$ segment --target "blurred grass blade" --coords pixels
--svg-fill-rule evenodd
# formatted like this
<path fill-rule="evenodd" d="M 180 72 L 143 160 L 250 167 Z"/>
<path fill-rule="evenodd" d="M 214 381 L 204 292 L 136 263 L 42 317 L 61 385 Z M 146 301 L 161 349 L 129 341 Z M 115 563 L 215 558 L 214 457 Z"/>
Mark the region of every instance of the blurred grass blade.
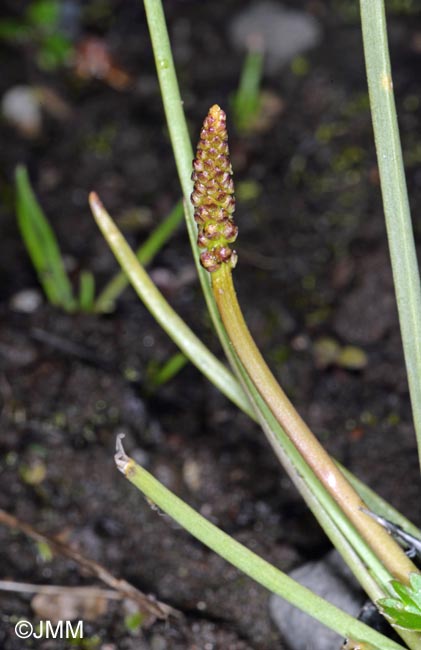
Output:
<path fill-rule="evenodd" d="M 386 20 L 383 0 L 360 0 L 361 17 L 366 67 L 371 109 L 387 231 L 393 274 L 412 408 L 420 458 L 421 463 L 421 294 L 419 272 L 413 234 L 394 97 L 388 45 Z"/>
<path fill-rule="evenodd" d="M 115 256 L 126 274 L 135 290 L 150 312 L 179 348 L 206 377 L 225 395 L 237 405 L 243 411 L 253 417 L 253 413 L 243 391 L 231 373 L 206 347 L 169 305 L 140 264 L 136 256 L 94 192 L 90 194 L 90 205 L 97 223 Z"/>
<path fill-rule="evenodd" d="M 155 479 L 152 475 L 126 455 L 119 440 L 115 459 L 118 468 L 149 500 L 167 514 L 197 539 L 240 570 L 270 591 L 280 596 L 344 637 L 352 637 L 371 644 L 379 650 L 403 650 L 402 646 L 375 631 L 301 585 L 238 542 L 199 514 Z"/>
<path fill-rule="evenodd" d="M 232 100 L 232 106 L 234 114 L 234 120 L 237 130 L 246 132 L 253 126 L 253 122 L 259 113 L 260 107 L 260 89 L 263 71 L 263 52 L 257 49 L 247 51 L 242 70 L 238 88 Z"/>
<path fill-rule="evenodd" d="M 94 310 L 95 286 L 95 279 L 93 275 L 90 271 L 81 271 L 79 278 L 79 307 L 82 311 L 91 312 Z"/>
<path fill-rule="evenodd" d="M 53 231 L 36 198 L 31 187 L 27 171 L 24 166 L 18 166 L 15 173 L 16 185 L 16 208 L 19 227 L 26 247 L 48 301 L 53 304 L 59 306 L 68 311 L 74 311 L 76 304 L 69 279 L 65 270 L 59 247 Z"/>
<path fill-rule="evenodd" d="M 136 254 L 139 261 L 143 266 L 147 266 L 169 239 L 183 219 L 183 205 L 181 199 L 162 223 L 158 225 L 142 245 L 137 249 Z M 95 304 L 95 311 L 100 312 L 109 312 L 113 310 L 117 299 L 129 284 L 129 280 L 124 272 L 119 272 L 104 288 L 98 297 Z"/>
<path fill-rule="evenodd" d="M 163 366 L 155 370 L 149 380 L 148 380 L 153 390 L 167 383 L 177 375 L 185 366 L 189 361 L 183 353 L 177 352 L 168 359 L 163 365 Z"/>

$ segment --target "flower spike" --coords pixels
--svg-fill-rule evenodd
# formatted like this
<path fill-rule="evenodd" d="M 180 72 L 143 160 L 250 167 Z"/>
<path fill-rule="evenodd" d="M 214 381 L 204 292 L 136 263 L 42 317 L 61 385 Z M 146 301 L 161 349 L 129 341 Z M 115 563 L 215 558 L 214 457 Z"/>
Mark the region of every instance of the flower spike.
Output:
<path fill-rule="evenodd" d="M 203 250 L 200 257 L 202 266 L 210 272 L 218 271 L 222 263 L 228 263 L 232 269 L 237 261 L 237 253 L 228 246 L 237 238 L 238 229 L 233 220 L 233 215 L 235 208 L 234 187 L 232 177 L 232 169 L 229 154 L 225 112 L 217 105 L 213 105 L 210 109 L 203 124 L 197 149 L 196 157 L 193 162 L 193 175 L 194 187 L 191 199 L 194 209 L 195 220 L 198 225 L 198 246 Z"/>

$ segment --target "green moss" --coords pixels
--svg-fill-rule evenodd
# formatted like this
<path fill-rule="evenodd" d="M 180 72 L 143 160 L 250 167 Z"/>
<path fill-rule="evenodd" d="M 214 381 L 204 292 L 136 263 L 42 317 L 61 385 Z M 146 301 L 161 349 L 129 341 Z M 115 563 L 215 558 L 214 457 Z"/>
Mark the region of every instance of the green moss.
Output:
<path fill-rule="evenodd" d="M 303 56 L 296 56 L 293 60 L 291 64 L 291 69 L 294 75 L 301 77 L 305 76 L 309 73 L 310 69 L 310 63 L 307 57 Z"/>
<path fill-rule="evenodd" d="M 117 133 L 117 127 L 115 123 L 108 123 L 101 128 L 96 132 L 89 134 L 85 140 L 84 147 L 87 151 L 92 152 L 100 158 L 106 159 L 110 157 L 112 153 L 112 149 Z"/>

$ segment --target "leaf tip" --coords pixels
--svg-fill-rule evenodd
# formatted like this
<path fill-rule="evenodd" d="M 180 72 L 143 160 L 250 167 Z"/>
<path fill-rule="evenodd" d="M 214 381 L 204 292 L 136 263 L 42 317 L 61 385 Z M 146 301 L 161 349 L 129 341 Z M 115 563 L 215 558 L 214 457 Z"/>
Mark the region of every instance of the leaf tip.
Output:
<path fill-rule="evenodd" d="M 91 191 L 88 198 L 90 206 L 93 211 L 96 211 L 104 207 L 96 192 L 95 191 Z"/>
<path fill-rule="evenodd" d="M 116 440 L 116 452 L 114 458 L 117 467 L 126 477 L 131 460 L 127 455 L 122 444 L 122 440 L 125 436 L 125 434 L 119 433 Z"/>

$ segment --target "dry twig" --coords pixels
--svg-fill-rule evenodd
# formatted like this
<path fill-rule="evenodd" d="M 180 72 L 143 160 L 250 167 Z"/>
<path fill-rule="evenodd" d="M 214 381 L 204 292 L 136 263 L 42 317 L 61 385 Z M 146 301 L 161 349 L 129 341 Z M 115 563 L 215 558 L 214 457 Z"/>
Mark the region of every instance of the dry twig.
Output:
<path fill-rule="evenodd" d="M 170 615 L 180 617 L 181 613 L 168 605 L 157 600 L 152 596 L 144 594 L 124 579 L 117 578 L 108 571 L 105 567 L 93 560 L 84 556 L 78 551 L 62 541 L 39 532 L 29 524 L 18 519 L 0 508 L 0 523 L 22 532 L 37 542 L 46 543 L 54 553 L 68 558 L 74 561 L 90 574 L 96 577 L 121 595 L 121 597 L 127 598 L 136 603 L 139 608 L 148 618 L 147 623 L 151 624 L 157 619 L 166 619 Z"/>

